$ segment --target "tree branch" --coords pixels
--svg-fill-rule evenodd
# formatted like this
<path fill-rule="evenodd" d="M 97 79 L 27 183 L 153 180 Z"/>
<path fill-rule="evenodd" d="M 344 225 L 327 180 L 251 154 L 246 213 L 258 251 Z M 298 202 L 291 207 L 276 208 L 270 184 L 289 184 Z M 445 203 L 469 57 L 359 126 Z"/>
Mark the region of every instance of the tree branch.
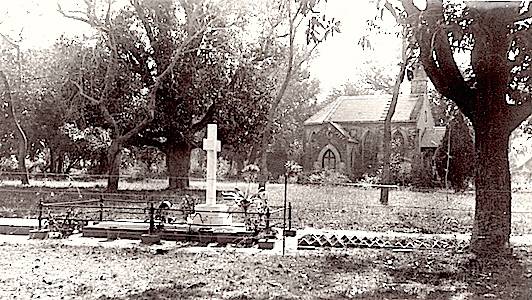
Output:
<path fill-rule="evenodd" d="M 411 0 L 402 0 L 403 5 L 408 14 L 408 19 L 412 20 L 417 19 L 414 30 L 416 39 L 418 43 L 420 51 L 420 59 L 428 76 L 439 92 L 444 96 L 454 101 L 461 109 L 465 115 L 471 118 L 474 112 L 473 102 L 476 96 L 475 91 L 468 86 L 463 77 L 454 59 L 452 49 L 448 39 L 447 32 L 443 26 L 444 21 L 442 2 L 439 0 L 428 0 L 426 11 L 421 11 L 414 6 Z M 419 23 L 419 18 L 425 22 Z"/>
<path fill-rule="evenodd" d="M 65 12 L 62 8 L 58 2 L 57 5 L 57 10 L 63 17 L 83 22 L 98 30 L 99 31 L 106 33 L 108 32 L 108 29 L 107 29 L 103 26 L 94 21 L 96 20 L 92 18 L 91 19 L 89 14 L 91 10 L 90 7 L 91 4 L 87 1 L 85 1 L 87 5 L 87 12 L 86 14 L 87 18 L 71 14 L 72 13 L 82 13 L 79 11 L 73 11 Z"/>
<path fill-rule="evenodd" d="M 207 123 L 211 121 L 215 111 L 216 106 L 216 102 L 213 101 L 213 102 L 208 108 L 205 113 L 199 121 L 192 124 L 190 132 L 194 133 L 200 130 L 205 127 Z"/>
<path fill-rule="evenodd" d="M 510 126 L 512 130 L 518 127 L 521 123 L 532 115 L 532 98 L 528 94 L 527 96 L 529 97 L 524 96 L 519 98 L 523 101 L 521 102 L 523 103 L 512 106 L 510 106 L 509 110 L 511 115 L 509 119 L 511 120 L 510 125 Z"/>
<path fill-rule="evenodd" d="M 147 19 L 146 18 L 144 9 L 140 6 L 140 3 L 136 0 L 130 0 L 130 1 L 142 23 L 148 37 L 149 42 L 152 49 L 153 50 L 155 43 L 155 37 L 152 29 L 149 25 L 149 23 Z"/>
<path fill-rule="evenodd" d="M 77 88 L 80 95 L 90 101 L 92 105 L 98 106 L 100 105 L 100 101 L 89 95 L 84 93 L 84 92 L 81 86 L 76 82 L 71 80 L 72 84 L 74 84 Z"/>

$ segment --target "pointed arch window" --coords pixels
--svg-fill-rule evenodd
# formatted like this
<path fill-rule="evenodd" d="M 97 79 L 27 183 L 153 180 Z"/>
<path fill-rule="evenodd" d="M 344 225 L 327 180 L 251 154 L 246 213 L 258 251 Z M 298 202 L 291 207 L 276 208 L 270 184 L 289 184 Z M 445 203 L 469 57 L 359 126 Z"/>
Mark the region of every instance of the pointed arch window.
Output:
<path fill-rule="evenodd" d="M 322 168 L 325 169 L 329 169 L 333 170 L 336 169 L 336 157 L 332 150 L 328 149 L 324 154 L 322 160 Z"/>

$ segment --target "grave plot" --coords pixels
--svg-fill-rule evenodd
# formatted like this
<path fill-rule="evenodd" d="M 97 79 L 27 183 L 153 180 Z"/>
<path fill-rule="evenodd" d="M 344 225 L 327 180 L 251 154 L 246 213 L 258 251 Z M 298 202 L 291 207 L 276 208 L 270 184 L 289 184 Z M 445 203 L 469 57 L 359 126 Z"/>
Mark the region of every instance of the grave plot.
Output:
<path fill-rule="evenodd" d="M 114 239 L 139 239 L 148 244 L 159 243 L 161 239 L 181 241 L 192 241 L 206 244 L 215 242 L 221 244 L 234 243 L 244 245 L 254 244 L 260 239 L 268 239 L 275 238 L 279 226 L 288 224 L 291 230 L 291 206 L 275 207 L 269 206 L 263 193 L 245 195 L 238 190 L 224 193 L 223 200 L 217 202 L 216 169 L 217 152 L 222 148 L 217 138 L 217 129 L 215 124 L 209 124 L 203 149 L 207 152 L 207 174 L 205 200 L 201 202 L 187 194 L 181 198 L 165 197 L 146 197 L 122 199 L 116 196 L 104 196 L 94 199 L 57 202 L 40 202 L 38 209 L 37 230 L 31 232 L 33 237 L 45 238 L 49 232 L 54 232 L 63 237 L 81 231 L 84 237 L 92 237 Z"/>

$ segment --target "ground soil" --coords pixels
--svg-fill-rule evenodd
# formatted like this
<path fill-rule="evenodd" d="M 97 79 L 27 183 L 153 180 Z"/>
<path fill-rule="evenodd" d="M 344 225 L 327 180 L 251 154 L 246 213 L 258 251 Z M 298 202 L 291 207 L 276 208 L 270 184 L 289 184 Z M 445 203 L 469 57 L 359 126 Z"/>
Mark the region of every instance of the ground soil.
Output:
<path fill-rule="evenodd" d="M 300 251 L 284 257 L 267 251 L 252 251 L 240 252 L 236 249 L 224 248 L 178 248 L 159 250 L 145 246 L 118 247 L 111 244 L 120 242 L 102 242 L 87 246 L 69 245 L 65 241 L 57 240 L 12 242 L 14 241 L 0 242 L 0 268 L 3 274 L 0 278 L 0 299 L 7 299 L 491 299 L 532 299 L 532 248 L 516 249 L 514 257 L 481 264 L 471 254 L 421 251 L 400 253 L 387 250 L 375 250 L 363 249 L 336 251 L 328 250 Z"/>

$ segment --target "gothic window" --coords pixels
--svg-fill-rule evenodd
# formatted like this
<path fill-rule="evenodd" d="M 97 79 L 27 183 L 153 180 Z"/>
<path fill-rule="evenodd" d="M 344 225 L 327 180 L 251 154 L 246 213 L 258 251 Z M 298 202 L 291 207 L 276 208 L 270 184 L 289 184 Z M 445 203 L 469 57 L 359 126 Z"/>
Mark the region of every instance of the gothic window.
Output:
<path fill-rule="evenodd" d="M 322 161 L 322 168 L 327 169 L 336 169 L 336 158 L 334 153 L 329 149 L 324 153 Z"/>

